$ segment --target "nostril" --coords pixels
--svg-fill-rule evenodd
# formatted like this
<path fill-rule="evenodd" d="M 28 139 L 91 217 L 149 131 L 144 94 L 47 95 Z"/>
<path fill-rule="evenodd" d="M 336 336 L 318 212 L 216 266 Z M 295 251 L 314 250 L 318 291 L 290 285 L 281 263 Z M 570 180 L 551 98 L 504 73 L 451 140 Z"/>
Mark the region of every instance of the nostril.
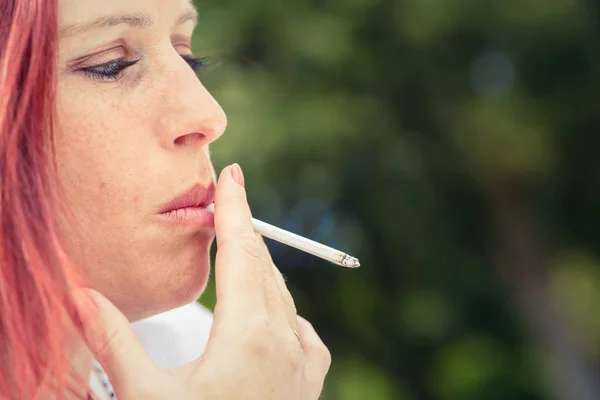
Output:
<path fill-rule="evenodd" d="M 201 144 L 204 141 L 205 135 L 201 133 L 192 133 L 177 137 L 174 141 L 175 146 L 193 146 Z"/>

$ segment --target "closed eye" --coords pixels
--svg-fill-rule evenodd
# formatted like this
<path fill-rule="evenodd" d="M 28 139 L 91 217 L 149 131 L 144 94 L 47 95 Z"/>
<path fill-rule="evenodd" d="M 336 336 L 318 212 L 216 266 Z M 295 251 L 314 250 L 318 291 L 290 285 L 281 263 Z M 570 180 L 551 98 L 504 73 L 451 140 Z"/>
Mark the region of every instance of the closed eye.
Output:
<path fill-rule="evenodd" d="M 190 66 L 194 72 L 198 73 L 204 70 L 207 66 L 207 62 L 206 62 L 204 57 L 201 57 L 197 58 L 190 55 L 181 55 L 181 56 Z"/>
<path fill-rule="evenodd" d="M 122 57 L 103 64 L 82 68 L 79 71 L 83 72 L 86 76 L 92 79 L 103 80 L 118 80 L 122 71 L 131 66 L 136 64 L 141 60 L 128 61 L 123 57 Z"/>
<path fill-rule="evenodd" d="M 126 69 L 138 63 L 140 60 L 127 61 L 124 57 L 122 57 L 103 64 L 78 69 L 88 77 L 92 79 L 101 80 L 115 81 L 119 80 L 122 72 Z M 204 58 L 197 58 L 190 55 L 180 55 L 184 60 L 191 67 L 194 72 L 198 73 L 205 69 L 207 65 Z"/>

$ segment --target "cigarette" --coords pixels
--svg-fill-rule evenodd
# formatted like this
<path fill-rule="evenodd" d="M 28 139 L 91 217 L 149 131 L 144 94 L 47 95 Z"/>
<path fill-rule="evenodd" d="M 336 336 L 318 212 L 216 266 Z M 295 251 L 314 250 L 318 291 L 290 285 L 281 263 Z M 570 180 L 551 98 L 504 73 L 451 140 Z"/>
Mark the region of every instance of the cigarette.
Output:
<path fill-rule="evenodd" d="M 252 217 L 252 224 L 254 231 L 260 235 L 313 255 L 341 266 L 348 268 L 356 268 L 360 267 L 360 263 L 357 258 L 343 252 L 293 233 L 287 231 L 256 219 Z M 210 204 L 207 208 L 214 212 L 214 204 Z"/>

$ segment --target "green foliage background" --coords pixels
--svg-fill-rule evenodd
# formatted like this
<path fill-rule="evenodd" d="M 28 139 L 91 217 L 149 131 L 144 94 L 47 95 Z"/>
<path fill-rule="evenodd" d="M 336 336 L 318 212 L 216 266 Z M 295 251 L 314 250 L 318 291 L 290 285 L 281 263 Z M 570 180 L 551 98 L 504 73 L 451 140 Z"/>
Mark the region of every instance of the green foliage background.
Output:
<path fill-rule="evenodd" d="M 597 2 L 578 0 L 260 0 L 196 0 L 201 19 L 195 34 L 195 52 L 207 55 L 213 66 L 200 77 L 229 115 L 229 130 L 211 149 L 217 169 L 236 161 L 244 168 L 251 203 L 255 217 L 340 248 L 360 258 L 363 267 L 347 271 L 280 245 L 269 243 L 276 263 L 287 277 L 300 313 L 312 321 L 333 354 L 333 365 L 324 390 L 323 400 L 504 399 L 600 399 L 596 366 L 600 352 L 600 261 L 599 233 L 600 164 L 597 160 L 599 112 L 600 42 Z M 215 300 L 212 286 L 201 301 L 211 307 Z"/>

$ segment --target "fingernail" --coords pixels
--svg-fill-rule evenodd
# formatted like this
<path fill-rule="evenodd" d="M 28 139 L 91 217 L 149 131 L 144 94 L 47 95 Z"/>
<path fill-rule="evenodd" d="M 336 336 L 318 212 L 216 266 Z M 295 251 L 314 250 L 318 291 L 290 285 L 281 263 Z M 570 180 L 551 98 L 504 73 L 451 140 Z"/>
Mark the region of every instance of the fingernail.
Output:
<path fill-rule="evenodd" d="M 233 178 L 236 183 L 243 187 L 245 186 L 245 182 L 243 173 L 241 167 L 236 163 L 232 165 L 231 172 Z"/>

